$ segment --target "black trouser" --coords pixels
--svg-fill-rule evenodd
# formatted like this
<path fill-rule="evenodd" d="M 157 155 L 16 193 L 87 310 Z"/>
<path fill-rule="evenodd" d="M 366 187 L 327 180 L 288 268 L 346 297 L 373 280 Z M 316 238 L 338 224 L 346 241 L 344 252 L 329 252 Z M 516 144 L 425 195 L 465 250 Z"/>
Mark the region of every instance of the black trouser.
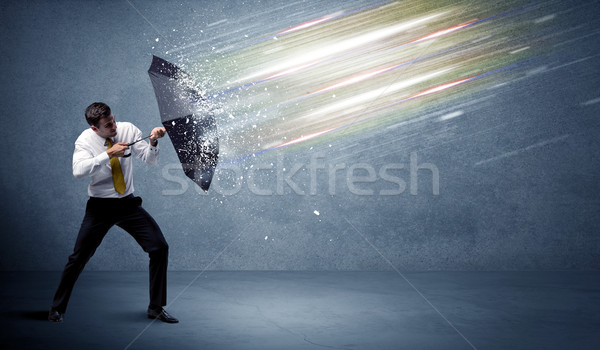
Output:
<path fill-rule="evenodd" d="M 150 285 L 150 305 L 157 307 L 166 305 L 167 277 L 168 251 L 168 245 L 159 227 L 155 221 L 141 206 L 141 198 L 130 195 L 124 198 L 99 198 L 91 197 L 87 203 L 85 215 L 80 228 L 73 252 L 69 257 L 51 307 L 62 313 L 66 311 L 67 305 L 76 280 L 110 228 L 115 224 L 128 232 L 149 255 L 150 261 L 149 265 Z"/>

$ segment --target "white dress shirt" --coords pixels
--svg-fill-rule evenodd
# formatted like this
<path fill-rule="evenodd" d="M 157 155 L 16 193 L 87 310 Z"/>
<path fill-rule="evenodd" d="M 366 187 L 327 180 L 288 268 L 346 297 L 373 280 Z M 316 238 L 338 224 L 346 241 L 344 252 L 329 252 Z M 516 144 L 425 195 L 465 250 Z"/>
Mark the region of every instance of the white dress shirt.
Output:
<path fill-rule="evenodd" d="M 135 156 L 151 166 L 158 162 L 159 149 L 150 145 L 146 141 L 142 141 L 130 146 L 126 153 L 132 152 L 132 157 L 119 158 L 125 181 L 126 189 L 123 194 L 119 194 L 114 187 L 109 157 L 107 153 L 108 146 L 105 138 L 98 135 L 90 128 L 82 132 L 75 143 L 75 148 L 73 156 L 73 174 L 76 179 L 91 177 L 91 181 L 88 188 L 88 193 L 91 197 L 114 198 L 119 198 L 124 197 L 134 192 L 132 169 L 132 158 Z M 117 133 L 113 140 L 114 143 L 121 142 L 131 143 L 142 138 L 142 132 L 135 126 L 128 122 L 117 122 Z"/>

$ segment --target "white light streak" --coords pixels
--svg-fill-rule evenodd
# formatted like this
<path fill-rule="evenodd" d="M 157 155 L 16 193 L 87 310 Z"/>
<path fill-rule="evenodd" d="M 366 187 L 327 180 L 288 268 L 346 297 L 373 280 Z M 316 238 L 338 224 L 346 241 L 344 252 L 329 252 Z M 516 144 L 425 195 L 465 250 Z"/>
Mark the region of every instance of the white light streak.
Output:
<path fill-rule="evenodd" d="M 326 46 L 312 51 L 308 53 L 257 72 L 237 80 L 237 82 L 252 80 L 258 77 L 270 75 L 276 72 L 284 71 L 296 66 L 305 64 L 330 56 L 359 47 L 374 41 L 380 40 L 431 20 L 443 14 L 444 13 L 438 13 L 411 21 L 395 25 L 381 29 L 349 39 L 340 42 L 336 44 Z"/>
<path fill-rule="evenodd" d="M 355 105 L 362 105 L 366 103 L 371 102 L 381 97 L 411 86 L 428 80 L 451 70 L 451 68 L 445 68 L 429 74 L 426 74 L 394 84 L 388 87 L 383 87 L 346 99 L 334 104 L 329 105 L 314 112 L 304 116 L 298 119 L 307 118 L 312 118 L 328 114 L 332 114 L 333 112 L 348 108 Z"/>
<path fill-rule="evenodd" d="M 452 113 L 446 114 L 440 117 L 440 120 L 448 120 L 462 115 L 465 113 L 461 110 L 453 112 Z"/>

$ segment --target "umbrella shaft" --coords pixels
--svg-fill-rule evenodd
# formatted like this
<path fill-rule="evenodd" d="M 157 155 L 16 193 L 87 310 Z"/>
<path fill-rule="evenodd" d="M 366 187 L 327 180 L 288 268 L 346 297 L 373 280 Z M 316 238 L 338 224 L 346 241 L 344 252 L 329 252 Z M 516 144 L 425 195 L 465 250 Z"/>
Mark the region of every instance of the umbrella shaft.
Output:
<path fill-rule="evenodd" d="M 141 141 L 150 137 L 152 135 L 149 135 L 145 137 L 131 143 L 127 144 L 127 146 L 130 146 Z"/>

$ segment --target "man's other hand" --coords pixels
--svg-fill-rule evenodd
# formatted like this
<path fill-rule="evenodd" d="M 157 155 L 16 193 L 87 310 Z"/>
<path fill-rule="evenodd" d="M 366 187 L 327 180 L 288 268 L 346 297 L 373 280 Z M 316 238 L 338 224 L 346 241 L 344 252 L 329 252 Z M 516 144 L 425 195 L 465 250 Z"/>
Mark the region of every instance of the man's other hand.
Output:
<path fill-rule="evenodd" d="M 151 141 L 156 139 L 161 138 L 165 135 L 166 131 L 167 130 L 163 127 L 155 127 L 151 132 L 150 137 Z"/>

